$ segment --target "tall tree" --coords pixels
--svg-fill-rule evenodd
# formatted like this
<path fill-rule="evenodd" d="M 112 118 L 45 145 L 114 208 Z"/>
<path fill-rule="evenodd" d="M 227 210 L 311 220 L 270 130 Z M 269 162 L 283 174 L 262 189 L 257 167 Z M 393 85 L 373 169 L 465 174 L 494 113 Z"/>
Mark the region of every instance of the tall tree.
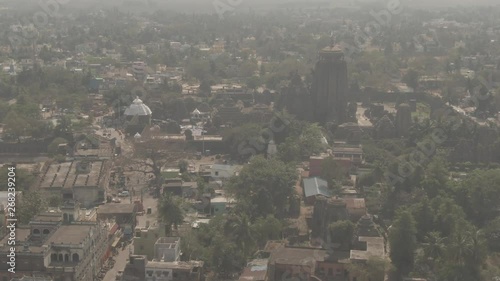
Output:
<path fill-rule="evenodd" d="M 158 201 L 158 212 L 159 220 L 165 225 L 167 234 L 170 233 L 172 226 L 176 229 L 182 223 L 184 219 L 184 212 L 182 208 L 182 199 L 178 197 L 175 197 L 168 193 L 165 193 Z"/>
<path fill-rule="evenodd" d="M 231 179 L 229 186 L 230 192 L 234 194 L 237 200 L 247 202 L 247 214 L 252 218 L 263 217 L 272 214 L 279 218 L 283 218 L 287 214 L 287 210 L 290 202 L 294 197 L 295 192 L 294 188 L 297 178 L 297 173 L 294 166 L 282 162 L 274 158 L 266 159 L 261 156 L 255 156 L 242 170 L 239 175 Z"/>
<path fill-rule="evenodd" d="M 331 243 L 336 246 L 342 250 L 350 250 L 355 229 L 355 225 L 350 221 L 346 220 L 342 220 L 333 223 L 329 225 L 330 236 L 331 238 Z"/>
<path fill-rule="evenodd" d="M 45 201 L 44 201 L 39 193 L 35 191 L 28 191 L 24 192 L 18 204 L 16 209 L 17 210 L 17 215 L 19 222 L 24 224 L 28 224 L 33 217 L 41 212 L 45 209 L 47 205 Z"/>
<path fill-rule="evenodd" d="M 356 280 L 361 281 L 383 281 L 385 277 L 385 273 L 390 269 L 390 265 L 388 261 L 378 257 L 370 257 L 366 263 L 352 263 L 348 265 L 349 275 L 351 277 L 356 277 Z"/>
<path fill-rule="evenodd" d="M 235 214 L 230 217 L 227 221 L 226 226 L 227 233 L 233 237 L 233 239 L 240 248 L 246 257 L 250 252 L 255 243 L 255 233 L 253 233 L 253 228 L 251 228 L 250 220 L 247 215 L 243 214 Z"/>
<path fill-rule="evenodd" d="M 415 91 L 417 88 L 419 84 L 420 75 L 419 74 L 416 70 L 412 69 L 411 69 L 403 76 L 402 81 L 404 83 Z"/>
<path fill-rule="evenodd" d="M 417 233 L 415 220 L 409 211 L 405 210 L 400 210 L 397 215 L 392 225 L 389 233 L 390 255 L 392 261 L 401 276 L 405 276 L 412 271 L 414 260 L 414 255 L 417 247 L 416 238 Z"/>

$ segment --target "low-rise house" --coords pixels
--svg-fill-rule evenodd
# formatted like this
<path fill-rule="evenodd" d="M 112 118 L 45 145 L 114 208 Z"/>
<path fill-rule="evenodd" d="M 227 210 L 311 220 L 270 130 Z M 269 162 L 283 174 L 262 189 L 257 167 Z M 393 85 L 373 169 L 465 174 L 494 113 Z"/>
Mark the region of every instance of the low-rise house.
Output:
<path fill-rule="evenodd" d="M 366 204 L 365 203 L 365 199 L 363 198 L 343 198 L 343 200 L 346 204 L 347 211 L 349 215 L 350 220 L 357 222 L 359 219 L 367 214 Z"/>
<path fill-rule="evenodd" d="M 228 179 L 238 174 L 235 166 L 229 165 L 215 164 L 213 165 L 212 165 L 210 173 L 211 173 L 211 177 L 214 179 Z"/>
<path fill-rule="evenodd" d="M 227 197 L 223 190 L 215 190 L 215 195 L 214 197 L 210 199 L 210 215 L 214 216 L 227 213 L 227 211 L 231 209 L 235 202 L 234 198 Z"/>
<path fill-rule="evenodd" d="M 147 261 L 145 268 L 145 281 L 200 281 L 202 277 L 203 267 L 204 262 L 200 261 L 176 261 L 172 262 L 158 261 Z"/>
<path fill-rule="evenodd" d="M 292 247 L 286 246 L 272 251 L 269 259 L 268 272 L 268 281 L 274 281 L 297 278 L 301 280 L 314 280 L 313 277 L 317 276 L 321 278 L 320 280 L 345 280 L 349 274 L 346 270 L 346 266 L 349 262 L 349 252 L 334 252 L 330 253 L 323 249 L 303 247 Z"/>
<path fill-rule="evenodd" d="M 385 258 L 385 246 L 383 237 L 366 237 L 362 236 L 358 238 L 357 243 L 361 245 L 362 250 L 350 250 L 350 260 L 354 262 L 365 262 L 372 257 L 381 258 Z"/>
<path fill-rule="evenodd" d="M 332 192 L 330 191 L 328 187 L 328 183 L 324 180 L 318 177 L 314 177 L 312 178 L 307 178 L 303 179 L 303 185 L 305 201 L 308 205 L 309 204 L 313 205 L 317 195 L 318 196 L 330 197 L 332 196 Z"/>
<path fill-rule="evenodd" d="M 138 208 L 137 204 L 125 204 L 110 203 L 99 206 L 97 210 L 97 220 L 102 221 L 115 221 L 120 227 L 123 231 L 124 237 L 125 239 L 129 239 L 133 237 L 132 231 L 135 227 L 137 222 L 136 220 L 136 216 Z"/>
<path fill-rule="evenodd" d="M 333 150 L 333 154 L 334 158 L 341 159 L 350 159 L 353 163 L 357 164 L 361 164 L 363 161 L 363 152 L 361 146 L 341 146 L 335 147 L 334 145 Z"/>
<path fill-rule="evenodd" d="M 265 281 L 267 276 L 268 266 L 268 259 L 255 259 L 257 260 L 253 260 L 247 264 L 239 278 L 238 281 Z"/>
<path fill-rule="evenodd" d="M 202 281 L 204 263 L 201 261 L 179 261 L 169 262 L 152 260 L 154 261 L 148 261 L 145 256 L 137 255 L 131 255 L 125 267 L 123 274 L 117 274 L 117 280 L 126 281 Z"/>

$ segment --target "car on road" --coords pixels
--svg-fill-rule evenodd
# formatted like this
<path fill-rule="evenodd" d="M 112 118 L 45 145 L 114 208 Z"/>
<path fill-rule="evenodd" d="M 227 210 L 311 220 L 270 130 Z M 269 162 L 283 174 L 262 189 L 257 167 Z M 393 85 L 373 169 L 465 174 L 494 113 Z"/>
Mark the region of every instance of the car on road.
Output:
<path fill-rule="evenodd" d="M 113 198 L 112 201 L 114 203 L 121 203 L 121 199 L 117 198 Z"/>
<path fill-rule="evenodd" d="M 123 191 L 119 193 L 118 196 L 121 197 L 126 197 L 130 195 L 128 191 Z"/>

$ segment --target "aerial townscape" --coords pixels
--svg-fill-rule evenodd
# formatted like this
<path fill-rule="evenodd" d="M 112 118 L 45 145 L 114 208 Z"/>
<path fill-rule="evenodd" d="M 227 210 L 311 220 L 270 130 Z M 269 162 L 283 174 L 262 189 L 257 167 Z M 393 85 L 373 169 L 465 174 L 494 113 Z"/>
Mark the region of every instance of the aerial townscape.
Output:
<path fill-rule="evenodd" d="M 0 1 L 0 281 L 500 281 L 500 2 L 485 0 L 408 1 L 400 0 L 248 0 L 115 0 L 105 1 L 33 0 Z"/>

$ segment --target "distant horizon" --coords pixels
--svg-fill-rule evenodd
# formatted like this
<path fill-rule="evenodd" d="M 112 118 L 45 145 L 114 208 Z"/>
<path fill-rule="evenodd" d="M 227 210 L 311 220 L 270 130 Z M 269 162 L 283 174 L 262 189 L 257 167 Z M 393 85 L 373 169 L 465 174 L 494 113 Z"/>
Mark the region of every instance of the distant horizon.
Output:
<path fill-rule="evenodd" d="M 73 0 L 64 0 L 62 5 L 73 11 L 84 10 L 90 10 L 114 8 L 127 12 L 136 13 L 150 13 L 161 10 L 176 13 L 185 13 L 206 14 L 211 15 L 218 14 L 217 5 L 220 4 L 219 11 L 228 8 L 237 13 L 244 13 L 252 10 L 256 12 L 265 12 L 275 10 L 281 10 L 290 8 L 295 9 L 300 8 L 304 9 L 320 7 L 323 8 L 345 7 L 362 8 L 364 5 L 385 7 L 391 1 L 399 1 L 397 0 L 339 0 L 335 1 L 315 0 L 240 0 L 241 4 L 229 4 L 238 1 L 228 0 L 109 0 L 105 1 L 91 0 L 85 0 L 81 1 Z M 399 0 L 402 6 L 412 9 L 425 9 L 425 10 L 466 7 L 477 7 L 500 6 L 500 0 L 445 0 L 441 1 L 429 0 L 420 0 L 418 3 L 411 0 Z M 0 5 L 11 10 L 19 11 L 39 9 L 39 1 L 31 0 L 17 0 L 16 2 L 5 0 L 0 0 Z"/>

